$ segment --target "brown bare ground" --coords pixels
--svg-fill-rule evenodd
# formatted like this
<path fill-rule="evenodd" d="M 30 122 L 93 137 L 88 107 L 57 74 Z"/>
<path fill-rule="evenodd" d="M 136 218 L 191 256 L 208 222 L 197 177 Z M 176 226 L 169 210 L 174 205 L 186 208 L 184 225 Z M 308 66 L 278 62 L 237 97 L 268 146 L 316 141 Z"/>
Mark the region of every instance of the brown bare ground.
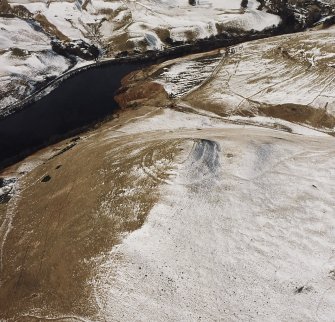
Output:
<path fill-rule="evenodd" d="M 115 100 L 121 108 L 133 107 L 138 106 L 145 101 L 146 105 L 150 101 L 151 106 L 162 106 L 167 104 L 168 96 L 163 86 L 160 84 L 152 82 L 144 82 L 139 85 L 134 87 L 125 87 L 121 90 L 119 94 L 115 96 Z"/>
<path fill-rule="evenodd" d="M 121 236 L 140 227 L 159 196 L 157 187 L 166 180 L 173 160 L 180 149 L 180 140 L 139 139 L 137 135 L 128 135 L 118 136 L 117 128 L 131 117 L 143 116 L 148 111 L 144 108 L 140 111 L 125 111 L 119 118 L 107 123 L 80 141 L 71 149 L 59 155 L 60 150 L 67 146 L 69 142 L 62 143 L 44 150 L 49 156 L 42 164 L 26 175 L 19 181 L 20 193 L 9 202 L 6 209 L 1 205 L 0 212 L 1 220 L 9 211 L 13 214 L 12 228 L 9 232 L 3 248 L 3 266 L 1 274 L 0 303 L 0 318 L 12 318 L 27 321 L 34 320 L 32 316 L 69 316 L 76 315 L 94 317 L 97 308 L 87 281 L 91 278 L 92 264 L 91 259 L 109 250 L 120 241 Z M 1 174 L 12 174 L 18 171 L 19 164 Z M 27 161 L 41 158 L 39 155 L 30 157 Z M 45 176 L 50 176 L 50 180 L 43 183 Z M 50 158 L 50 154 L 58 156 Z"/>
<path fill-rule="evenodd" d="M 59 30 L 55 25 L 49 22 L 47 18 L 43 15 L 39 13 L 40 14 L 35 15 L 35 20 L 38 21 L 44 30 L 51 35 L 56 37 L 61 40 L 67 41 L 70 40 L 69 38 L 60 31 Z"/>

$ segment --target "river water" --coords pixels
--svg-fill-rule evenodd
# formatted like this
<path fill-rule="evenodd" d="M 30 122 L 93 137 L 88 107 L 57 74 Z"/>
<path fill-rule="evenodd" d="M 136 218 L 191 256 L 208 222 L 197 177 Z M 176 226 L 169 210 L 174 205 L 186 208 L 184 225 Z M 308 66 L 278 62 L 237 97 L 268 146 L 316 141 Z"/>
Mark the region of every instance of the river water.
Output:
<path fill-rule="evenodd" d="M 107 64 L 87 69 L 65 80 L 56 88 L 47 95 L 5 118 L 0 121 L 0 167 L 3 167 L 20 159 L 37 149 L 61 139 L 74 130 L 79 129 L 104 119 L 105 117 L 114 113 L 118 106 L 114 99 L 115 93 L 121 85 L 121 80 L 124 76 L 133 71 L 144 67 L 143 63 L 128 62 L 126 63 Z"/>

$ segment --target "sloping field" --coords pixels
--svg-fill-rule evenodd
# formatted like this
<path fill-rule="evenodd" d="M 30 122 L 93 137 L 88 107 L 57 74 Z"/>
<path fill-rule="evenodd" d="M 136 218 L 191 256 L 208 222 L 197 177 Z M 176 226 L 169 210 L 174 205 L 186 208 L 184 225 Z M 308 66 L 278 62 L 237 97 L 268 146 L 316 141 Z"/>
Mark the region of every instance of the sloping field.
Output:
<path fill-rule="evenodd" d="M 68 321 L 333 321 L 335 313 L 334 200 L 335 188 L 334 143 L 332 118 L 334 114 L 333 80 L 335 76 L 333 47 L 328 45 L 334 29 L 319 31 L 247 43 L 240 47 L 174 60 L 130 75 L 124 79 L 118 98 L 126 109 L 82 135 L 49 147 L 2 171 L 0 183 L 0 270 L 0 319 L 19 321 L 57 320 Z M 313 119 L 311 112 L 324 114 L 323 118 Z M 283 117 L 286 106 L 290 107 L 289 117 Z M 157 81 L 161 86 L 151 86 Z"/>
<path fill-rule="evenodd" d="M 67 321 L 86 320 L 146 321 L 197 320 L 201 317 L 206 320 L 228 319 L 233 320 L 301 319 L 311 322 L 318 317 L 330 322 L 333 315 L 333 271 L 335 267 L 331 246 L 334 242 L 333 196 L 334 192 L 333 138 L 318 132 L 304 129 L 304 135 L 244 124 L 232 124 L 220 119 L 169 110 L 162 112 L 139 111 L 126 126 L 122 117 L 83 137 L 70 147 L 65 143 L 30 159 L 6 172 L 7 176 L 22 173 L 12 197 L 7 205 L 2 226 L 1 317 L 29 320 L 45 317 Z M 298 126 L 292 125 L 292 132 L 302 132 Z"/>

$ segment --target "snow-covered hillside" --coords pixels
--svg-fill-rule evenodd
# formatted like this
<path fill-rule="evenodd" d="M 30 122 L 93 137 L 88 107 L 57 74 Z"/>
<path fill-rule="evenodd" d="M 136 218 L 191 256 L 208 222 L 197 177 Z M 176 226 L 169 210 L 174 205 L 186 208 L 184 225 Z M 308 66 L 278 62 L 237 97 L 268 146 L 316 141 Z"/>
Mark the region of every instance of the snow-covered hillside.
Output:
<path fill-rule="evenodd" d="M 73 2 L 59 1 L 46 3 L 42 2 L 23 0 L 19 1 L 11 0 L 11 5 L 22 5 L 31 12 L 33 16 L 41 16 L 60 33 L 62 38 L 75 39 L 82 39 L 89 42 L 95 42 L 106 46 L 106 50 L 111 54 L 121 49 L 139 50 L 148 49 L 161 49 L 165 44 L 166 39 L 169 38 L 173 41 L 188 41 L 212 36 L 218 34 L 218 27 L 222 29 L 229 28 L 238 28 L 244 30 L 260 30 L 277 25 L 281 21 L 278 16 L 257 10 L 259 2 L 250 0 L 247 8 L 242 9 L 240 0 L 219 1 L 215 0 L 206 1 L 202 0 L 195 6 L 190 6 L 187 1 L 182 0 L 166 1 L 155 0 L 129 1 L 108 1 L 94 0 L 82 2 L 78 1 Z"/>
<path fill-rule="evenodd" d="M 141 229 L 129 235 L 118 247 L 96 260 L 100 265 L 93 283 L 100 309 L 101 319 L 121 321 L 222 321 L 332 321 L 335 312 L 333 294 L 335 287 L 333 272 L 335 263 L 333 251 L 335 222 L 333 201 L 335 168 L 332 164 L 334 139 L 330 137 L 315 137 L 311 132 L 304 136 L 289 134 L 274 130 L 224 124 L 209 118 L 185 115 L 167 110 L 164 114 L 121 128 L 121 132 L 142 134 L 149 130 L 149 137 L 164 140 L 181 140 L 184 151 L 176 160 L 173 174 L 161 190 L 162 197 L 149 213 L 148 220 Z"/>
<path fill-rule="evenodd" d="M 7 106 L 29 95 L 34 90 L 37 83 L 54 78 L 69 68 L 71 62 L 64 57 L 56 54 L 51 48 L 49 37 L 35 28 L 35 26 L 28 22 L 17 18 L 12 18 L 0 17 L 0 108 Z"/>
<path fill-rule="evenodd" d="M 333 321 L 334 313 L 334 200 L 334 137 L 324 132 L 334 132 L 332 120 L 334 113 L 333 81 L 335 76 L 333 46 L 329 45 L 333 38 L 334 28 L 252 42 L 225 50 L 195 55 L 153 66 L 124 79 L 125 90 L 119 93 L 120 103 L 134 107 L 122 112 L 112 120 L 84 135 L 48 148 L 9 168 L 1 174 L 1 193 L 6 196 L 0 204 L 0 264 L 1 268 L 0 319 L 62 319 L 70 321 L 218 321 Z M 151 91 L 140 92 L 144 79 L 146 87 L 157 81 L 164 86 L 151 86 Z M 171 96 L 161 95 L 165 88 Z"/>
<path fill-rule="evenodd" d="M 335 48 L 334 44 L 335 34 L 335 28 L 328 29 L 277 37 L 250 42 L 213 53 L 202 58 L 195 58 L 191 57 L 157 66 L 148 71 L 149 75 L 153 73 L 155 81 L 163 85 L 165 89 L 174 100 L 175 104 L 185 104 L 221 115 L 228 116 L 249 116 L 264 115 L 304 124 L 328 131 L 334 131 L 335 123 Z"/>
<path fill-rule="evenodd" d="M 142 52 L 150 49 L 161 50 L 174 44 L 194 41 L 219 35 L 233 37 L 245 32 L 255 32 L 275 27 L 280 25 L 282 12 L 274 9 L 279 6 L 276 1 L 268 1 L 262 9 L 262 3 L 255 0 L 244 1 L 236 0 L 223 1 L 215 0 L 199 0 L 192 6 L 185 0 L 164 1 L 160 0 L 118 0 L 54 1 L 2 0 L 0 6 L 0 80 L 1 84 L 0 97 L 0 109 L 29 95 L 39 86 L 77 64 L 82 63 L 82 59 L 93 59 L 100 49 L 100 58 L 111 57 L 118 53 Z M 317 9 L 318 15 L 313 16 L 310 23 L 327 15 L 329 10 Z M 299 12 L 306 6 L 303 2 L 294 7 Z M 302 17 L 310 17 L 311 13 L 304 9 L 301 13 Z M 87 55 L 88 48 L 93 45 L 95 54 Z M 64 57 L 57 57 L 52 48 Z M 72 42 L 80 40 L 82 46 Z M 71 46 L 76 50 L 68 50 Z M 52 41 L 57 46 L 51 46 Z"/>
<path fill-rule="evenodd" d="M 116 119 L 80 138 L 69 149 L 69 142 L 63 142 L 7 170 L 2 176 L 19 176 L 6 209 L 0 208 L 1 230 L 1 260 L 0 319 L 53 319 L 69 321 L 215 321 L 219 320 L 238 321 L 332 321 L 334 314 L 334 203 L 334 137 L 287 122 L 281 129 L 279 123 L 266 127 L 227 120 L 219 117 L 152 107 L 123 113 Z"/>
<path fill-rule="evenodd" d="M 314 30 L 249 42 L 227 48 L 177 58 L 136 71 L 125 77 L 115 99 L 122 108 L 109 119 L 86 132 L 43 149 L 0 172 L 0 320 L 9 321 L 168 321 L 334 321 L 335 311 L 335 201 L 334 131 L 335 127 L 335 29 L 317 25 Z M 71 10 L 86 10 L 100 19 L 107 11 L 92 11 L 96 2 L 66 4 L 54 2 L 44 5 L 28 2 L 31 8 L 54 8 L 47 16 L 54 23 L 47 32 L 34 20 L 25 20 L 9 14 L 1 17 L 1 82 L 10 88 L 11 78 L 18 82 L 26 74 L 32 79 L 47 75 L 51 77 L 71 66 L 71 59 L 56 55 L 48 42 L 51 32 L 67 39 L 83 35 L 84 41 L 93 42 L 81 28 L 92 21 L 89 15 L 81 21 Z M 165 26 L 179 22 L 173 35 L 181 36 L 191 20 L 201 31 L 209 16 L 222 17 L 228 23 L 252 23 L 251 17 L 275 17 L 263 12 L 257 12 L 251 1 L 245 13 L 239 9 L 235 1 L 215 1 L 189 7 L 181 2 L 155 1 L 121 3 L 120 16 L 131 11 L 136 20 L 120 26 L 118 35 L 128 34 L 120 43 L 139 44 L 151 29 L 148 43 L 157 44 L 155 27 L 163 16 L 159 8 L 167 8 Z M 178 4 L 186 19 L 176 18 Z M 203 20 L 199 21 L 200 12 L 204 12 Z M 28 85 L 19 88 L 22 93 Z"/>

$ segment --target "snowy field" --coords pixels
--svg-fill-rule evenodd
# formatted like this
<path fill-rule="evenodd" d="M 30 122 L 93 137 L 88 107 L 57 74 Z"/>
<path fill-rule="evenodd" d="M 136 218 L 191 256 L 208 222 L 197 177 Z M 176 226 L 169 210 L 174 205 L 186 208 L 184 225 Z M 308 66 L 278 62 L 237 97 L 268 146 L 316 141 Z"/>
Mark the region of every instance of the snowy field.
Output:
<path fill-rule="evenodd" d="M 334 135 L 335 100 L 334 95 L 334 28 L 250 42 L 225 50 L 173 60 L 141 71 L 124 80 L 119 95 L 133 107 L 122 111 L 106 122 L 77 137 L 57 143 L 4 170 L 1 174 L 1 195 L 11 192 L 6 203 L 0 203 L 0 320 L 126 321 L 334 321 L 335 311 L 335 201 Z M 234 15 L 238 9 L 235 1 L 218 2 L 200 4 L 208 10 Z M 148 97 L 132 94 L 144 84 L 151 86 L 149 80 L 164 85 L 153 87 L 163 102 L 155 101 L 151 92 Z M 149 13 L 154 1 L 128 4 Z M 9 46 L 16 46 L 8 33 L 4 42 Z M 23 33 L 16 38 L 24 44 L 29 37 Z M 13 73 L 13 68 L 3 63 L 1 69 Z M 42 47 L 35 50 L 46 54 L 48 48 Z M 2 25 L 9 30 L 12 26 L 5 21 Z M 159 7 L 172 5 L 163 0 Z"/>
<path fill-rule="evenodd" d="M 334 272 L 335 260 L 332 247 L 335 240 L 334 202 L 331 198 L 335 191 L 333 158 L 334 154 L 334 138 L 318 130 L 334 131 L 334 124 L 317 114 L 303 120 L 295 119 L 294 109 L 291 113 L 291 120 L 282 115 L 268 117 L 257 115 L 256 106 L 283 106 L 287 104 L 303 108 L 309 113 L 320 110 L 331 119 L 334 112 L 334 48 L 330 44 L 334 35 L 334 28 L 310 33 L 279 37 L 247 43 L 204 59 L 207 63 L 202 65 L 199 58 L 165 63 L 153 69 L 153 80 L 163 84 L 170 96 L 175 97 L 173 106 L 185 113 L 167 109 L 162 114 L 134 121 L 118 129 L 125 135 L 136 135 L 154 140 L 182 140 L 182 151 L 178 156 L 168 181 L 161 185 L 161 198 L 151 210 L 143 227 L 127 236 L 121 244 L 93 260 L 97 266 L 96 275 L 92 281 L 101 316 L 121 321 L 137 320 L 142 321 L 334 321 Z M 236 110 L 243 108 L 256 113 L 253 117 L 247 117 Z M 227 107 L 231 113 L 222 113 Z M 317 123 L 313 117 L 325 122 Z"/>
<path fill-rule="evenodd" d="M 26 97 L 34 91 L 36 83 L 41 82 L 48 78 L 55 78 L 70 67 L 70 61 L 52 51 L 49 37 L 45 34 L 35 29 L 33 25 L 23 20 L 15 18 L 6 18 L 0 17 L 0 109 Z"/>
<path fill-rule="evenodd" d="M 201 320 L 212 321 L 222 320 L 237 321 L 332 321 L 334 314 L 334 276 L 335 260 L 332 247 L 334 240 L 334 203 L 332 196 L 335 192 L 333 159 L 335 152 L 332 138 L 328 136 L 315 136 L 313 131 L 300 135 L 250 126 L 229 125 L 206 117 L 187 115 L 167 110 L 163 115 L 141 120 L 120 129 L 124 133 L 148 133 L 152 139 L 183 139 L 183 151 L 176 160 L 175 169 L 167 184 L 161 186 L 161 198 L 149 213 L 147 221 L 142 228 L 132 233 L 118 246 L 109 253 L 95 259 L 101 265 L 93 282 L 102 317 L 118 321 L 197 321 Z"/>
<path fill-rule="evenodd" d="M 128 29 L 130 33 L 131 38 L 137 38 L 141 39 L 146 32 L 146 30 L 165 29 L 169 30 L 171 39 L 175 41 L 184 41 L 208 37 L 218 34 L 217 24 L 222 24 L 224 29 L 230 27 L 245 30 L 262 30 L 268 27 L 276 26 L 280 21 L 280 17 L 263 12 L 257 10 L 257 1 L 250 1 L 247 10 L 242 12 L 240 7 L 241 3 L 239 0 L 221 1 L 208 1 L 200 0 L 198 5 L 194 7 L 190 7 L 185 1 L 179 0 L 170 2 L 166 1 L 148 1 L 134 2 L 130 7 L 133 18 L 133 22 Z M 158 38 L 156 47 L 159 46 Z"/>
<path fill-rule="evenodd" d="M 124 120 L 113 122 L 91 132 L 66 153 L 58 154 L 64 146 L 45 150 L 43 159 L 36 162 L 33 157 L 15 166 L 22 177 L 14 186 L 7 214 L 12 222 L 1 248 L 3 268 L 2 283 L 23 270 L 22 285 L 31 280 L 29 276 L 41 265 L 41 286 L 32 285 L 31 289 L 37 297 L 22 297 L 18 292 L 8 307 L 15 310 L 14 316 L 7 312 L 5 316 L 72 321 L 219 321 L 334 321 L 335 259 L 333 250 L 335 226 L 333 196 L 335 192 L 334 137 L 285 121 L 258 117 L 253 122 L 237 117 L 233 120 L 166 109 L 159 111 L 152 109 Z M 94 242 L 104 247 L 92 257 L 86 257 Z M 64 297 L 79 304 L 69 309 L 63 302 Z M 70 282 L 64 285 L 53 278 L 54 274 Z M 47 173 L 51 175 L 50 183 L 40 183 Z M 70 269 L 75 263 L 80 268 L 75 275 Z M 81 281 L 79 272 L 86 272 L 87 280 Z M 143 224 L 131 229 L 140 217 Z M 52 301 L 61 290 L 59 302 Z M 51 286 L 55 288 L 55 293 L 48 293 Z M 281 130 L 275 123 L 286 126 Z M 46 232 L 44 227 L 47 222 L 50 226 Z M 39 243 L 46 238 L 53 241 Z M 81 294 L 89 294 L 82 300 Z M 8 263 L 8 256 L 14 260 Z M 47 272 L 53 272 L 50 279 Z"/>
<path fill-rule="evenodd" d="M 48 2 L 40 1 L 12 0 L 8 2 L 13 6 L 21 5 L 28 9 L 31 14 L 41 20 L 41 16 L 47 21 L 52 33 L 63 39 L 83 39 L 89 42 L 107 45 L 106 50 L 110 46 L 116 49 L 132 45 L 136 49 L 141 49 L 144 45 L 148 49 L 162 49 L 165 40 L 163 34 L 168 36 L 175 41 L 185 41 L 203 38 L 218 34 L 217 24 L 222 25 L 222 29 L 229 28 L 236 28 L 242 30 L 262 30 L 269 27 L 277 26 L 280 21 L 278 16 L 257 10 L 259 2 L 250 0 L 247 8 L 242 10 L 240 0 L 219 1 L 215 0 L 200 0 L 196 6 L 190 6 L 187 1 L 181 0 L 166 1 L 156 0 L 147 0 L 135 1 L 131 0 L 121 1 L 109 1 L 95 0 L 82 2 L 78 1 L 52 1 Z M 118 43 L 123 39 L 124 44 Z"/>
<path fill-rule="evenodd" d="M 335 28 L 325 30 L 309 32 L 307 37 L 306 33 L 277 37 L 245 43 L 221 52 L 221 57 L 212 58 L 213 63 L 205 65 L 206 69 L 201 68 L 201 59 L 193 60 L 184 60 L 165 66 L 156 77 L 156 81 L 163 85 L 169 94 L 178 98 L 177 102 L 182 102 L 221 115 L 255 115 L 262 114 L 329 130 L 333 130 L 335 126 L 334 118 L 335 114 L 335 48 L 332 44 L 335 34 Z M 210 59 L 205 57 L 204 62 Z"/>
<path fill-rule="evenodd" d="M 280 21 L 280 17 L 257 10 L 259 3 L 252 0 L 246 9 L 241 9 L 239 0 L 220 1 L 216 0 L 200 0 L 197 6 L 190 6 L 187 1 L 176 0 L 172 1 L 148 0 L 105 1 L 101 0 L 81 1 L 44 1 L 10 0 L 9 4 L 12 9 L 21 8 L 24 18 L 0 18 L 0 80 L 1 84 L 0 97 L 0 109 L 28 96 L 33 92 L 37 85 L 64 72 L 75 64 L 82 63 L 81 59 L 71 60 L 52 52 L 50 42 L 54 38 L 64 41 L 68 41 L 81 39 L 100 48 L 102 57 L 113 57 L 117 53 L 123 51 L 143 51 L 153 49 L 163 50 L 167 45 L 167 40 L 178 41 L 192 41 L 216 35 L 226 29 L 245 30 L 259 30 L 278 25 Z"/>

